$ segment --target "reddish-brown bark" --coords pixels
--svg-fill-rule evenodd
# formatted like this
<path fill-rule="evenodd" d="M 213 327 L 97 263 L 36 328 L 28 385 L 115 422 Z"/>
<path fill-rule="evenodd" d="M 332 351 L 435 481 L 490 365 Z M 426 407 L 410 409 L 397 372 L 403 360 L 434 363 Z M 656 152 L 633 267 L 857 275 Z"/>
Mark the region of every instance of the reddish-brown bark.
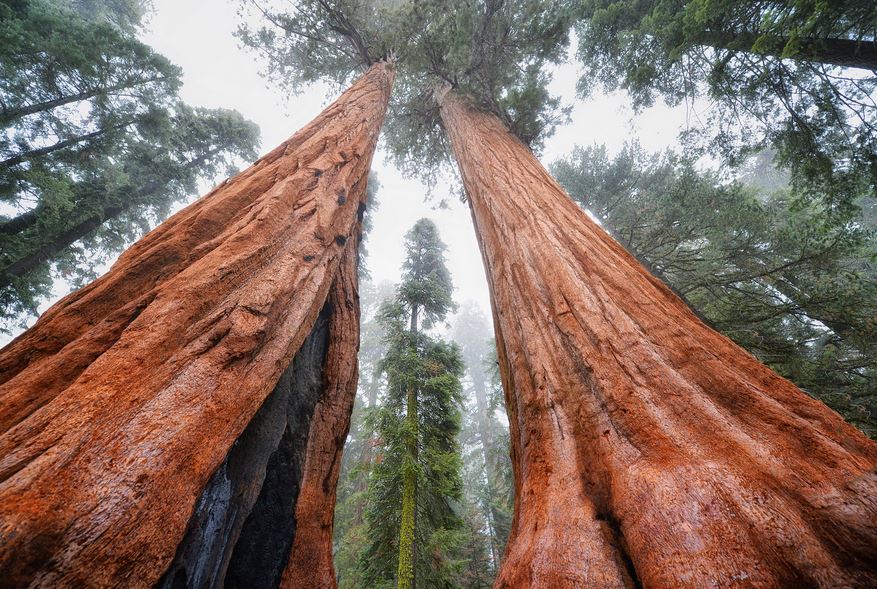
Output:
<path fill-rule="evenodd" d="M 337 586 L 332 553 L 332 542 L 336 493 L 343 448 L 347 436 L 358 381 L 359 312 L 356 256 L 349 253 L 344 257 L 330 295 L 333 312 L 328 329 L 329 344 L 324 373 L 325 389 L 313 415 L 307 446 L 302 481 L 295 509 L 297 524 L 293 544 L 280 586 L 286 589 L 333 589 Z"/>
<path fill-rule="evenodd" d="M 200 493 L 303 343 L 325 301 L 343 255 L 355 235 L 369 168 L 394 77 L 391 68 L 379 63 L 305 128 L 249 168 L 177 214 L 132 246 L 104 277 L 57 303 L 29 330 L 0 352 L 0 577 L 8 586 L 108 586 L 147 587 L 155 583 L 170 563 Z"/>
<path fill-rule="evenodd" d="M 877 446 L 827 407 L 784 380 L 725 337 L 707 327 L 665 285 L 653 277 L 574 204 L 528 150 L 491 115 L 476 111 L 451 92 L 439 94 L 442 116 L 466 187 L 490 285 L 500 363 L 510 421 L 516 494 L 513 530 L 495 587 L 868 587 L 877 585 Z"/>

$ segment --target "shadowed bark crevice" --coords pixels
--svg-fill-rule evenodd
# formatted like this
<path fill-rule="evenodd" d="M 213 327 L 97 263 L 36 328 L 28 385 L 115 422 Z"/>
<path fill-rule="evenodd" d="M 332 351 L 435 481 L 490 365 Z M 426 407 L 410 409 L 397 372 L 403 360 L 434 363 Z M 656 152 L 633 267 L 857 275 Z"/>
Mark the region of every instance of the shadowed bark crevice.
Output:
<path fill-rule="evenodd" d="M 311 335 L 279 382 L 275 393 L 286 397 L 286 426 L 279 445 L 269 460 L 264 484 L 257 500 L 245 522 L 239 539 L 232 554 L 224 586 L 229 589 L 274 589 L 279 586 L 281 576 L 288 560 L 297 525 L 295 509 L 302 483 L 306 449 L 314 410 L 324 391 L 324 364 L 329 343 L 328 332 L 331 312 L 330 303 L 323 311 Z"/>
<path fill-rule="evenodd" d="M 640 579 L 633 561 L 630 554 L 626 539 L 622 530 L 619 522 L 610 511 L 601 511 L 596 514 L 596 520 L 602 524 L 605 534 L 610 541 L 610 544 L 614 547 L 619 560 L 618 565 L 618 569 L 624 576 L 623 580 L 626 586 L 632 589 L 643 589 L 643 585 Z"/>

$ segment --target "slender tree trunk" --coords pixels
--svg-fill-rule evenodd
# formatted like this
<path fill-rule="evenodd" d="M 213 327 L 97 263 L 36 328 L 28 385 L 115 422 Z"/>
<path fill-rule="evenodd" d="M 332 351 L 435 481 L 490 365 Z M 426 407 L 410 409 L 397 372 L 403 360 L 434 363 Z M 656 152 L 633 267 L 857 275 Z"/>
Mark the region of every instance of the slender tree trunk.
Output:
<path fill-rule="evenodd" d="M 377 64 L 311 123 L 250 168 L 175 215 L 126 251 L 106 275 L 55 304 L 33 327 L 0 351 L 0 556 L 0 577 L 10 586 L 53 587 L 151 587 L 170 564 L 199 497 L 310 332 L 326 300 L 349 239 L 355 238 L 370 163 L 387 105 L 393 74 L 389 65 Z M 307 439 L 308 422 L 289 434 Z"/>
<path fill-rule="evenodd" d="M 484 380 L 480 374 L 476 375 L 476 370 L 470 367 L 470 374 L 472 378 L 478 416 L 479 437 L 481 442 L 489 499 L 485 515 L 487 519 L 490 533 L 490 550 L 494 566 L 498 568 L 501 557 L 499 547 L 500 541 L 494 524 L 497 518 L 493 501 L 496 491 L 496 465 L 493 458 L 494 440 L 491 434 L 490 422 L 488 416 L 488 404 Z"/>
<path fill-rule="evenodd" d="M 415 589 L 415 549 L 416 505 L 417 501 L 416 492 L 417 428 L 417 395 L 416 388 L 410 384 L 407 392 L 406 423 L 406 452 L 405 463 L 403 467 L 403 488 L 401 518 L 399 541 L 399 556 L 397 589 Z"/>
<path fill-rule="evenodd" d="M 664 284 L 652 276 L 572 202 L 526 147 L 493 116 L 476 111 L 452 92 L 439 92 L 441 113 L 466 188 L 491 290 L 500 365 L 509 414 L 516 495 L 512 533 L 495 587 L 769 587 L 863 587 L 877 584 L 877 445 L 825 406 L 767 368 L 727 338 L 705 326 Z"/>
<path fill-rule="evenodd" d="M 38 218 L 37 209 L 31 209 L 12 218 L 2 222 L 0 222 L 0 234 L 8 234 L 17 233 L 33 225 Z"/>
<path fill-rule="evenodd" d="M 167 177 L 161 182 L 151 182 L 132 193 L 130 197 L 120 204 L 106 205 L 100 212 L 80 220 L 53 235 L 47 235 L 26 254 L 9 262 L 6 266 L 0 266 L 0 287 L 10 284 L 14 277 L 20 277 L 32 271 L 41 264 L 50 260 L 81 239 L 88 236 L 107 221 L 115 218 L 128 210 L 141 205 L 187 171 L 200 167 L 206 161 L 218 153 L 220 149 L 213 149 L 184 165 L 177 178 Z M 19 232 L 39 223 L 39 212 L 30 210 L 9 222 L 16 223 Z M 4 232 L 4 226 L 0 226 L 0 233 Z"/>
<path fill-rule="evenodd" d="M 479 373 L 477 376 L 474 370 L 470 368 L 470 376 L 472 380 L 476 401 L 476 407 L 478 418 L 478 428 L 486 465 L 488 461 L 488 448 L 493 447 L 493 440 L 490 429 L 490 425 L 488 415 L 488 402 L 486 393 L 484 380 Z"/>
<path fill-rule="evenodd" d="M 361 469 L 357 475 L 355 487 L 356 492 L 363 492 L 367 490 L 369 477 L 371 472 L 374 449 L 376 444 L 375 433 L 373 430 L 369 430 L 362 441 L 362 446 L 358 462 Z M 376 408 L 377 398 L 377 394 L 379 387 L 379 377 L 377 373 L 373 373 L 369 380 L 368 388 L 367 407 L 371 409 Z M 364 519 L 364 514 L 365 500 L 364 497 L 356 503 L 353 525 L 363 524 Z"/>
<path fill-rule="evenodd" d="M 0 268 L 0 287 L 10 284 L 14 278 L 24 276 L 41 264 L 54 258 L 66 248 L 89 235 L 107 221 L 134 207 L 141 205 L 168 185 L 175 178 L 169 177 L 162 182 L 153 182 L 140 188 L 121 204 L 107 205 L 99 212 L 83 219 L 53 235 L 49 235 L 28 253 Z M 19 232 L 39 222 L 39 212 L 30 211 L 8 222 L 16 224 Z M 205 161 L 216 154 L 218 149 L 207 153 L 186 164 L 181 172 L 200 167 Z M 4 232 L 4 226 L 0 226 L 0 232 Z"/>
<path fill-rule="evenodd" d="M 418 457 L 418 409 L 417 388 L 414 383 L 409 383 L 407 391 L 406 418 L 406 454 L 403 466 L 403 487 L 401 517 L 399 540 L 399 557 L 397 579 L 397 589 L 415 589 L 415 569 L 416 539 L 417 477 L 416 473 Z M 418 306 L 412 305 L 409 331 L 412 337 L 416 336 L 418 329 Z"/>
<path fill-rule="evenodd" d="M 840 38 L 829 38 L 825 39 L 797 39 L 797 52 L 788 59 L 813 62 L 828 65 L 877 71 L 877 42 L 865 40 L 860 41 Z M 716 48 L 753 53 L 752 48 L 762 36 L 756 33 L 729 33 L 710 31 L 705 31 L 698 37 L 702 43 Z M 768 43 L 762 43 L 762 54 L 768 54 L 780 58 L 789 41 L 789 38 L 777 37 Z"/>
<path fill-rule="evenodd" d="M 0 287 L 10 284 L 14 278 L 24 276 L 42 263 L 51 259 L 77 241 L 87 236 L 100 227 L 105 221 L 114 217 L 131 207 L 132 203 L 105 207 L 100 213 L 84 219 L 65 230 L 53 236 L 28 254 L 11 262 L 0 270 Z"/>

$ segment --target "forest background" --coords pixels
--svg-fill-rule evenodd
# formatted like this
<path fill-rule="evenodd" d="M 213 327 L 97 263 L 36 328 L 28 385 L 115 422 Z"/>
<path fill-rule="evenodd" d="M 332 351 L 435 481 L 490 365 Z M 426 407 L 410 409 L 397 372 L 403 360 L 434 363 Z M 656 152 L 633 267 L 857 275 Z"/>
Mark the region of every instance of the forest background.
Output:
<path fill-rule="evenodd" d="M 792 207 L 773 194 L 785 187 L 786 173 L 773 168 L 764 153 L 734 169 L 701 152 L 691 161 L 679 159 L 681 134 L 707 124 L 713 104 L 689 100 L 671 108 L 659 101 L 636 112 L 627 92 L 594 90 L 586 101 L 578 98 L 580 71 L 576 39 L 571 40 L 566 62 L 550 68 L 549 92 L 568 110 L 552 135 L 545 137 L 538 155 L 573 196 L 657 274 L 672 283 L 712 324 L 874 437 L 874 200 L 865 196 L 859 203 L 864 212 L 835 233 L 809 234 L 820 215 Z M 479 556 L 486 571 L 472 571 L 480 583 L 487 583 L 501 549 L 488 502 L 476 492 L 478 482 L 486 481 L 485 464 L 473 472 L 479 450 L 477 380 L 489 395 L 491 427 L 502 428 L 503 414 L 500 393 L 491 373 L 489 303 L 482 265 L 466 205 L 461 200 L 455 175 L 445 174 L 429 184 L 400 172 L 380 145 L 374 167 L 378 184 L 371 186 L 380 205 L 370 211 L 371 226 L 363 269 L 369 280 L 363 285 L 364 339 L 362 354 L 362 388 L 352 430 L 339 499 L 338 572 L 355 566 L 344 554 L 343 535 L 350 532 L 361 471 L 356 467 L 373 435 L 362 408 L 375 402 L 368 399 L 381 349 L 374 317 L 383 297 L 390 293 L 402 270 L 404 233 L 421 217 L 433 219 L 447 248 L 446 262 L 451 271 L 460 313 L 434 331 L 459 343 L 467 364 L 463 384 L 463 421 L 460 439 L 467 466 L 467 501 L 477 512 L 467 524 L 486 536 Z M 260 154 L 270 150 L 319 112 L 341 89 L 330 84 L 315 83 L 294 96 L 286 95 L 259 75 L 265 65 L 234 36 L 242 20 L 238 2 L 190 2 L 157 0 L 138 33 L 142 41 L 182 68 L 180 99 L 194 107 L 235 109 L 260 127 Z M 747 260 L 772 264 L 776 259 L 758 259 L 758 244 L 763 238 L 773 253 L 794 263 L 793 273 L 807 282 L 800 300 L 764 284 L 759 268 L 745 265 Z M 52 295 L 38 300 L 40 311 L 77 284 L 61 266 L 53 268 Z M 2 344 L 34 320 L 33 314 L 22 313 L 8 318 Z M 219 173 L 198 179 L 199 186 L 167 209 L 178 208 L 224 177 Z M 113 255 L 95 250 L 93 271 L 99 273 L 112 263 Z M 503 436 L 499 432 L 489 453 L 504 457 Z M 676 248 L 684 240 L 710 244 L 709 248 Z M 851 320 L 838 330 L 824 327 L 839 316 Z M 0 212 L 11 217 L 25 210 L 8 204 Z M 242 148 L 233 163 L 245 165 L 248 151 Z M 725 285 L 713 279 L 733 265 Z M 500 498 L 500 518 L 508 516 L 508 502 Z M 129 236 L 131 240 L 148 227 L 142 225 Z M 749 241 L 735 238 L 744 232 L 754 236 Z M 754 242 L 753 250 L 733 249 Z M 678 193 L 695 199 L 674 200 Z M 668 148 L 677 155 L 657 155 Z M 722 210 L 725 214 L 707 215 L 710 210 Z"/>

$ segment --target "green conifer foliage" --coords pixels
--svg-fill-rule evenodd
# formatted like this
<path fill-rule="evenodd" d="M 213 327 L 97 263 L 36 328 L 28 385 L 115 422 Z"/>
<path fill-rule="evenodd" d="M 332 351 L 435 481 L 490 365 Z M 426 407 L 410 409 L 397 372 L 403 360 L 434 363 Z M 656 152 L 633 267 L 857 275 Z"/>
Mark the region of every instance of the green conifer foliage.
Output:
<path fill-rule="evenodd" d="M 92 269 L 114 255 L 168 215 L 172 206 L 196 192 L 198 182 L 232 172 L 237 161 L 255 159 L 259 135 L 257 127 L 232 110 L 191 108 L 178 100 L 181 70 L 133 36 L 143 15 L 144 3 L 132 0 L 49 2 L 45 0 L 22 0 L 0 4 L 0 163 L 0 321 L 34 313 L 41 298 L 49 294 L 53 279 L 61 277 L 75 287 L 95 277 Z"/>
<path fill-rule="evenodd" d="M 537 149 L 567 115 L 559 98 L 548 93 L 549 66 L 565 58 L 575 3 L 526 0 L 511 2 L 492 0 L 406 0 L 387 2 L 363 2 L 356 0 L 305 0 L 291 5 L 284 0 L 241 0 L 243 18 L 238 34 L 244 44 L 258 52 L 264 61 L 267 77 L 286 91 L 301 91 L 305 84 L 320 80 L 344 84 L 361 69 L 380 59 L 397 59 L 397 76 L 385 130 L 388 148 L 402 169 L 416 175 L 433 175 L 447 161 L 447 144 L 439 123 L 438 110 L 432 94 L 437 85 L 448 84 L 466 93 L 480 106 L 498 115 L 520 139 Z"/>
<path fill-rule="evenodd" d="M 849 208 L 862 193 L 877 191 L 877 105 L 874 98 L 877 81 L 877 5 L 872 0 L 775 2 L 762 0 L 588 0 L 582 3 L 582 20 L 578 23 L 579 55 L 584 68 L 579 87 L 583 95 L 597 88 L 628 91 L 636 107 L 651 105 L 659 96 L 671 104 L 688 103 L 699 97 L 709 101 L 710 109 L 702 114 L 705 124 L 690 136 L 699 146 L 735 162 L 752 150 L 773 148 L 782 164 L 789 169 L 798 196 L 820 197 L 833 208 Z"/>

